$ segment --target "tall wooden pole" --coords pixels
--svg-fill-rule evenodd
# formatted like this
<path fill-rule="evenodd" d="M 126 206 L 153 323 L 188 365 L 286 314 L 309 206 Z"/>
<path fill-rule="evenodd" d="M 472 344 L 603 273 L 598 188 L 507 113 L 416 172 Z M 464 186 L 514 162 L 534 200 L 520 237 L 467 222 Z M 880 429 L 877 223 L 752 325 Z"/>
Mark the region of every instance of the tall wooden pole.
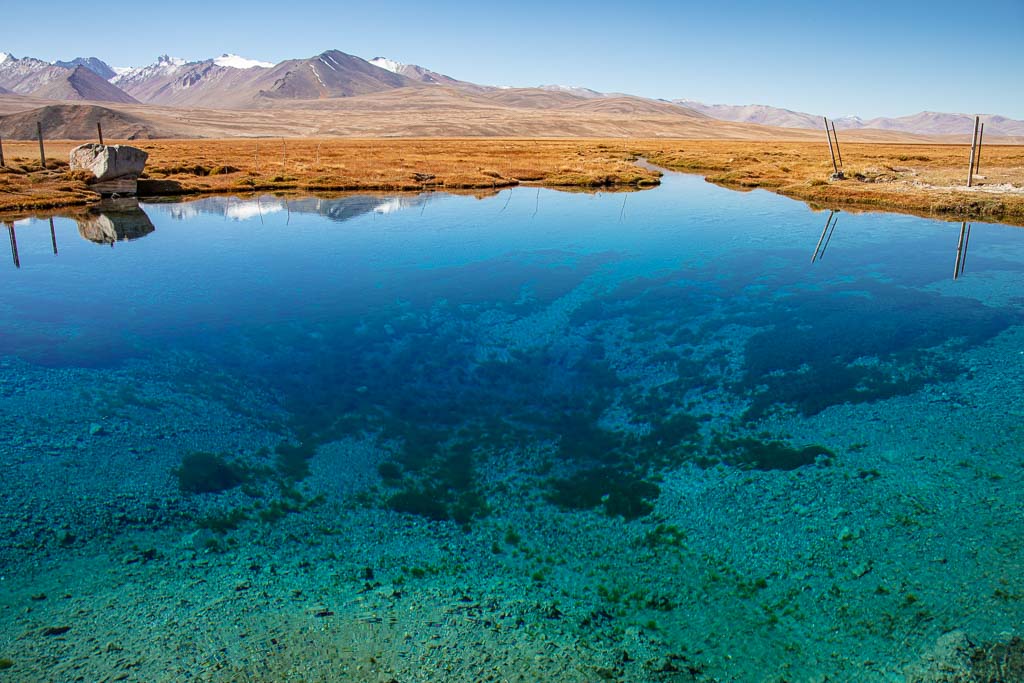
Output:
<path fill-rule="evenodd" d="M 103 134 L 102 129 L 101 122 L 97 121 L 97 129 L 99 144 L 104 146 Z"/>
<path fill-rule="evenodd" d="M 835 141 L 836 152 L 839 159 L 839 164 L 841 168 L 843 164 L 840 148 L 838 141 L 838 138 L 834 124 L 834 120 L 831 122 L 832 134 Z"/>
<path fill-rule="evenodd" d="M 825 124 L 825 128 L 828 140 L 830 151 L 830 153 L 835 173 L 838 173 L 838 167 L 836 163 L 835 153 L 833 147 L 831 135 L 827 118 L 823 117 Z"/>
<path fill-rule="evenodd" d="M 984 129 L 984 124 L 982 121 L 980 128 L 977 147 L 975 158 L 975 173 L 978 173 L 980 168 L 980 159 Z"/>
<path fill-rule="evenodd" d="M 0 167 L 5 167 L 5 162 L 4 158 L 3 151 L 2 137 L 0 137 Z"/>
<path fill-rule="evenodd" d="M 980 117 L 976 116 L 974 131 L 972 141 L 971 151 L 969 163 L 969 170 L 968 174 L 967 187 L 971 187 L 973 182 L 973 175 L 979 127 Z"/>
<path fill-rule="evenodd" d="M 43 137 L 41 122 L 37 121 L 37 131 L 39 146 L 41 168 L 46 169 L 45 155 Z"/>

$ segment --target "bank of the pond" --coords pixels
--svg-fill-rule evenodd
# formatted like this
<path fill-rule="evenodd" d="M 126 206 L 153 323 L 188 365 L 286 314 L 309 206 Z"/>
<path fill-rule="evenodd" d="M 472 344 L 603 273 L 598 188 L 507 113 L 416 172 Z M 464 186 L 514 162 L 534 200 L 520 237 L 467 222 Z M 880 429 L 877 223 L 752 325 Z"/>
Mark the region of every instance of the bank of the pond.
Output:
<path fill-rule="evenodd" d="M 132 142 L 151 154 L 146 174 L 139 182 L 143 196 L 171 196 L 258 192 L 291 192 L 489 190 L 525 184 L 560 189 L 641 189 L 659 184 L 660 170 L 636 166 L 640 155 L 661 167 L 704 175 L 708 181 L 735 189 L 765 189 L 821 206 L 900 212 L 949 220 L 979 220 L 1024 225 L 1024 146 L 986 146 L 985 160 L 972 188 L 966 188 L 967 151 L 959 145 L 851 144 L 843 146 L 845 180 L 829 180 L 834 167 L 822 145 L 808 142 L 687 140 L 559 140 L 433 139 L 403 140 L 305 139 L 274 140 L 169 140 Z M 47 169 L 40 168 L 34 142 L 5 143 L 10 163 L 0 170 L 0 214 L 10 218 L 46 209 L 87 205 L 98 200 L 81 175 L 70 172 L 64 160 L 76 141 L 49 142 Z"/>

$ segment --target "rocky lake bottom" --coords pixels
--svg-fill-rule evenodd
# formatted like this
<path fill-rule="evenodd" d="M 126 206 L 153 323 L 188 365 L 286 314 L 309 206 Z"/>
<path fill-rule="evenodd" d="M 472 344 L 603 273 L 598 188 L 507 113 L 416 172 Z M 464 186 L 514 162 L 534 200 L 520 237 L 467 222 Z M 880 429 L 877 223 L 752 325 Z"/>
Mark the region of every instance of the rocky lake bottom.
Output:
<path fill-rule="evenodd" d="M 1011 681 L 1024 679 L 1024 278 L 1024 236 L 1006 226 L 949 224 L 902 216 L 819 211 L 769 193 L 734 193 L 671 173 L 660 188 L 633 194 L 568 194 L 519 188 L 488 197 L 434 195 L 224 198 L 100 207 L 90 217 L 8 223 L 13 258 L 0 271 L 0 476 L 0 681 Z"/>

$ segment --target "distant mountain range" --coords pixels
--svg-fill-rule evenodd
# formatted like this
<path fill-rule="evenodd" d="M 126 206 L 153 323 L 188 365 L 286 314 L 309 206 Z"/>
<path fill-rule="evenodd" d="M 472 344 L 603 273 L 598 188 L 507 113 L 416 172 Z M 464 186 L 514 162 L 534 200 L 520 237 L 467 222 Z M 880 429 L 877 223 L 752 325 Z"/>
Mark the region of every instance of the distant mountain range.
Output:
<path fill-rule="evenodd" d="M 277 107 L 289 102 L 299 104 L 385 93 L 405 88 L 439 87 L 486 97 L 505 106 L 525 106 L 532 109 L 572 109 L 590 101 L 586 111 L 625 115 L 642 112 L 667 114 L 671 109 L 723 121 L 802 129 L 821 129 L 822 116 L 763 105 L 736 105 L 706 104 L 691 100 L 655 100 L 601 92 L 577 86 L 543 85 L 536 88 L 501 88 L 462 81 L 418 65 L 404 64 L 382 57 L 367 60 L 336 50 L 329 50 L 312 57 L 271 64 L 230 54 L 192 62 L 163 55 L 153 64 L 135 68 L 115 68 L 95 56 L 51 63 L 29 57 L 18 58 L 0 52 L 0 95 L 20 95 L 50 101 L 84 101 L 126 104 L 150 104 L 170 107 L 241 110 Z M 835 118 L 835 126 L 842 130 L 870 129 L 922 135 L 970 135 L 973 125 L 973 115 L 923 112 L 908 117 L 863 119 L 853 116 Z M 987 136 L 1024 136 L 1024 122 L 995 115 L 984 115 Z"/>
<path fill-rule="evenodd" d="M 893 118 L 881 117 L 865 120 L 855 116 L 847 116 L 830 119 L 838 130 L 876 129 L 928 135 L 972 134 L 975 115 L 934 112 L 922 112 L 914 115 Z M 672 102 L 720 120 L 794 128 L 821 129 L 824 125 L 823 116 L 763 105 L 740 105 L 706 104 L 691 100 L 672 100 Z M 998 136 L 1024 136 L 1024 122 L 997 115 L 981 115 L 981 121 L 985 123 L 985 134 Z"/>

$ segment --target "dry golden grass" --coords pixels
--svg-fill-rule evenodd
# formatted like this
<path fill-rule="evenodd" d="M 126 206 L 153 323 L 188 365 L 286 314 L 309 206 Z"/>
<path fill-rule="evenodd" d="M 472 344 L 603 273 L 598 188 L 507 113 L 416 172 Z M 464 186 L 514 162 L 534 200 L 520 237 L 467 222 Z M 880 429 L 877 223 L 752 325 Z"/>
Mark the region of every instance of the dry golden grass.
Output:
<path fill-rule="evenodd" d="M 657 184 L 659 173 L 635 166 L 633 157 L 619 141 L 613 144 L 592 141 L 467 140 L 234 140 L 154 141 L 132 142 L 151 154 L 139 191 L 162 195 L 262 191 L 437 190 L 500 188 L 526 182 L 552 187 L 639 187 Z M 67 172 L 67 161 L 48 160 L 49 171 L 41 171 L 34 143 L 5 143 L 11 169 L 0 177 L 0 211 L 27 210 L 86 203 L 96 198 L 81 179 Z M 65 158 L 75 142 L 47 143 L 47 153 Z"/>
<path fill-rule="evenodd" d="M 613 187 L 635 189 L 658 183 L 658 172 L 634 165 L 638 155 L 664 167 L 704 174 L 709 181 L 739 189 L 763 188 L 821 205 L 899 211 L 925 215 L 1002 221 L 1024 226 L 1024 146 L 985 146 L 975 189 L 964 188 L 968 151 L 964 146 L 874 143 L 844 144 L 842 150 L 847 180 L 829 181 L 832 168 L 825 143 L 768 141 L 674 140 L 373 139 L 334 139 L 165 140 L 130 143 L 149 151 L 150 158 L 140 190 L 152 194 L 239 193 L 255 191 L 319 192 L 353 190 L 491 189 L 524 183 L 563 188 Z M 35 143 L 5 143 L 9 169 L 0 169 L 0 211 L 15 212 L 84 204 L 96 199 L 80 174 L 68 173 L 66 162 L 52 160 L 45 172 L 39 168 Z M 74 142 L 47 142 L 47 153 L 65 159 Z"/>
<path fill-rule="evenodd" d="M 972 188 L 965 187 L 970 148 L 963 145 L 939 145 L 866 143 L 842 144 L 841 151 L 846 180 L 829 181 L 833 168 L 826 143 L 782 142 L 687 141 L 672 143 L 637 143 L 634 150 L 660 166 L 704 174 L 708 181 L 738 189 L 763 188 L 823 206 L 888 210 L 930 216 L 988 220 L 1024 225 L 1024 146 L 984 146 L 980 169 Z"/>

